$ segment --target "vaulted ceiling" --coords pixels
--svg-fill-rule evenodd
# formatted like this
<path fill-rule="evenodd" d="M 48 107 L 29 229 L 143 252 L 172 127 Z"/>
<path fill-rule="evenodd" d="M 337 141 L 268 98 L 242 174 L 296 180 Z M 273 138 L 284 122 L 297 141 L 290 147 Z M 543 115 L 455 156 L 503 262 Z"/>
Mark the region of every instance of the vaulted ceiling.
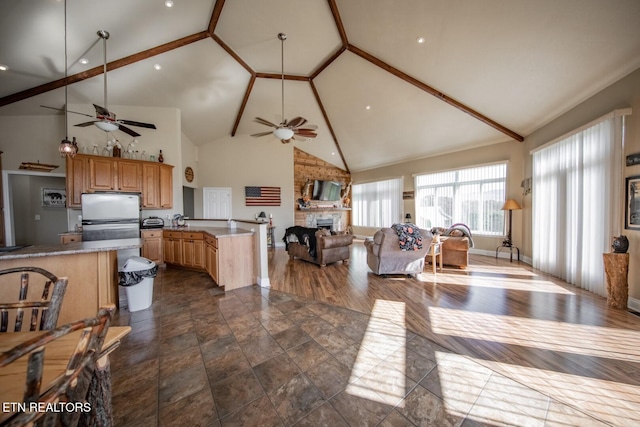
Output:
<path fill-rule="evenodd" d="M 522 138 L 605 87 L 640 67 L 640 1 L 634 0 L 402 0 L 175 0 L 169 9 L 162 0 L 66 0 L 68 98 L 70 104 L 103 104 L 102 46 L 96 33 L 100 28 L 110 32 L 107 48 L 109 104 L 180 108 L 183 132 L 195 145 L 211 144 L 230 135 L 239 138 L 269 129 L 253 121 L 256 115 L 276 123 L 281 121 L 281 46 L 276 34 L 283 32 L 288 38 L 284 45 L 285 117 L 302 116 L 319 126 L 317 139 L 294 143 L 300 148 L 341 167 L 356 171 L 393 163 L 507 141 L 519 144 Z M 39 105 L 64 106 L 64 74 L 65 2 L 57 0 L 3 0 L 0 4 L 0 63 L 10 68 L 0 72 L 0 115 L 55 114 Z M 255 144 L 281 144 L 273 137 L 255 138 Z"/>

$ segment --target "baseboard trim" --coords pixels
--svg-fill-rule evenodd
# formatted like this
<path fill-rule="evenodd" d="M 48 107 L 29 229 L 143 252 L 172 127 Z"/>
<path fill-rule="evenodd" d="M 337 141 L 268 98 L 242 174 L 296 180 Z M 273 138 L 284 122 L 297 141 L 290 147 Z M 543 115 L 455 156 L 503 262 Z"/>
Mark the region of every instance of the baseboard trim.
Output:
<path fill-rule="evenodd" d="M 627 304 L 629 309 L 630 309 L 636 312 L 640 313 L 640 300 L 630 297 L 628 297 L 628 302 Z"/>
<path fill-rule="evenodd" d="M 265 288 L 270 288 L 270 279 L 268 278 L 263 278 L 257 277 L 257 282 L 258 286 Z"/>

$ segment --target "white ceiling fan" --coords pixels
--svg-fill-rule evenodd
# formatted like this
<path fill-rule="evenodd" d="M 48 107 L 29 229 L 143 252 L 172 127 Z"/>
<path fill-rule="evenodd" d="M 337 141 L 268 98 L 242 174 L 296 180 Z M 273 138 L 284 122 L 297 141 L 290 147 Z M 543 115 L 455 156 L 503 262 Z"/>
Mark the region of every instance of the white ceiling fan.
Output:
<path fill-rule="evenodd" d="M 295 117 L 289 121 L 284 117 L 284 42 L 288 37 L 283 33 L 279 33 L 278 38 L 281 42 L 281 63 L 282 71 L 281 75 L 282 89 L 282 122 L 278 125 L 259 117 L 254 118 L 255 122 L 275 128 L 273 130 L 250 135 L 256 137 L 266 136 L 272 134 L 283 143 L 289 143 L 294 140 L 303 141 L 317 137 L 317 125 L 305 125 L 308 121 L 302 117 Z"/>

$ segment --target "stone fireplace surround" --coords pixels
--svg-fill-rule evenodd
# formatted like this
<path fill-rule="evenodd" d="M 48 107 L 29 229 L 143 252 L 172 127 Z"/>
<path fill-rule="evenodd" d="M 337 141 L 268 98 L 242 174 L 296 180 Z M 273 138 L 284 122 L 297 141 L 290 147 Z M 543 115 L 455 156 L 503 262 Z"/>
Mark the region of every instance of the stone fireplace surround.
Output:
<path fill-rule="evenodd" d="M 330 231 L 337 232 L 344 231 L 345 225 L 342 219 L 343 214 L 340 212 L 323 212 L 321 213 L 306 213 L 305 218 L 305 226 L 309 228 L 329 228 L 330 226 Z"/>

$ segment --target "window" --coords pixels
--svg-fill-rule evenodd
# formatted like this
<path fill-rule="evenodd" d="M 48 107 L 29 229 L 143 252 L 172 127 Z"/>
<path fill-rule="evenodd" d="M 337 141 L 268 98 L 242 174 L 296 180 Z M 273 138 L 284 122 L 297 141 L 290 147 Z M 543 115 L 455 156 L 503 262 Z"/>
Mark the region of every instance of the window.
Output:
<path fill-rule="evenodd" d="M 352 211 L 353 223 L 355 226 L 376 227 L 389 227 L 395 223 L 402 222 L 401 218 L 402 206 L 402 194 L 403 182 L 402 178 L 396 178 L 387 180 L 353 185 L 352 192 Z"/>
<path fill-rule="evenodd" d="M 611 238 L 620 232 L 622 173 L 620 169 L 623 157 L 624 118 L 631 110 L 617 110 L 532 151 L 533 159 L 533 191 L 532 206 L 533 266 L 589 291 L 605 296 L 606 292 L 602 253 L 610 251 Z"/>
<path fill-rule="evenodd" d="M 504 214 L 501 208 L 505 200 L 506 176 L 507 163 L 495 164 L 415 176 L 416 199 L 416 224 L 421 228 L 443 227 L 447 228 L 456 223 L 465 223 L 474 234 L 495 235 L 504 235 Z"/>

